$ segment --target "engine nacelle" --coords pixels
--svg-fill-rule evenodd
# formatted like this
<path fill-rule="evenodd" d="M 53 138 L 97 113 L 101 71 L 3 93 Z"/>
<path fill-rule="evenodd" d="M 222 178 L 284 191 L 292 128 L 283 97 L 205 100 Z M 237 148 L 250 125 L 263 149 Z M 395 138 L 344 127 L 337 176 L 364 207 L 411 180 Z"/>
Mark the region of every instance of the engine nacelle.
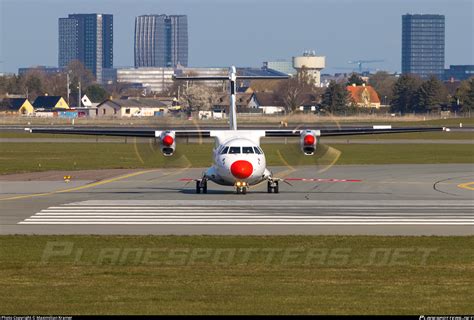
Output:
<path fill-rule="evenodd" d="M 162 132 L 159 138 L 160 140 L 161 150 L 164 156 L 172 156 L 176 148 L 175 133 L 176 132 L 172 131 L 167 130 Z"/>
<path fill-rule="evenodd" d="M 306 155 L 314 155 L 318 142 L 318 134 L 313 130 L 305 130 L 301 132 L 300 139 L 300 145 L 302 152 Z"/>

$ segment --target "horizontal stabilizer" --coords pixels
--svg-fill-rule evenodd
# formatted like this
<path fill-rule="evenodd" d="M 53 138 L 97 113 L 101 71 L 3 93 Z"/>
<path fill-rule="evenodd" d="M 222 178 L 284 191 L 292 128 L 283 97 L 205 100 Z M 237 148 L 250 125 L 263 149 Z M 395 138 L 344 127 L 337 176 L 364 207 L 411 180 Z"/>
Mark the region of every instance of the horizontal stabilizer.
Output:
<path fill-rule="evenodd" d="M 231 80 L 229 76 L 173 76 L 174 81 L 175 80 L 184 81 L 222 81 Z M 288 76 L 236 76 L 236 80 L 281 80 L 288 79 Z"/>

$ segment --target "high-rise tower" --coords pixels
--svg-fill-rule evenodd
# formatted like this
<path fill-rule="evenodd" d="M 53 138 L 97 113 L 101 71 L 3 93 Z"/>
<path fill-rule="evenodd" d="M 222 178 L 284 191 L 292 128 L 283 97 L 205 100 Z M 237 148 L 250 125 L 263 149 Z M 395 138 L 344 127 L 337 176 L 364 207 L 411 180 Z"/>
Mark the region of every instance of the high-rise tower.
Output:
<path fill-rule="evenodd" d="M 188 40 L 187 19 L 187 15 L 142 15 L 135 18 L 135 45 L 134 49 L 135 57 L 135 67 L 174 67 L 179 64 L 183 66 L 188 66 Z"/>
<path fill-rule="evenodd" d="M 113 68 L 113 15 L 109 14 L 71 14 L 66 18 L 59 18 L 59 50 L 58 61 L 59 67 L 65 67 L 73 60 L 79 60 L 88 69 L 94 74 L 98 82 L 102 82 L 102 74 L 103 68 Z"/>
<path fill-rule="evenodd" d="M 445 19 L 444 15 L 421 14 L 410 15 L 412 14 L 407 14 L 402 16 L 402 73 L 413 73 L 425 78 L 431 75 L 436 75 L 439 79 L 443 78 L 445 59 Z"/>

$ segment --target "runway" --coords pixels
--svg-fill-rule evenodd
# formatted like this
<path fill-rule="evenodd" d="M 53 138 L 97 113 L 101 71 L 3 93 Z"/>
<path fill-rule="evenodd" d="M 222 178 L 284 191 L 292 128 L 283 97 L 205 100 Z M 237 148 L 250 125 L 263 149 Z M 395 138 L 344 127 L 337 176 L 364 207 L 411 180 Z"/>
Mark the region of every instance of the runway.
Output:
<path fill-rule="evenodd" d="M 281 183 L 281 194 L 268 194 L 264 184 L 252 187 L 247 195 L 235 195 L 232 188 L 209 184 L 209 194 L 194 194 L 194 184 L 185 185 L 179 178 L 198 177 L 203 169 L 166 169 L 120 172 L 120 175 L 96 181 L 81 179 L 81 172 L 71 173 L 78 178 L 67 184 L 49 174 L 49 180 L 44 180 L 44 173 L 31 181 L 19 181 L 13 176 L 0 178 L 0 234 L 250 234 L 369 234 L 394 235 L 474 235 L 474 169 L 472 164 L 448 164 L 443 165 L 393 165 L 353 166 L 274 168 L 275 173 L 282 177 L 356 179 L 362 182 L 316 183 L 292 182 L 292 186 Z M 90 179 L 92 172 L 84 176 Z"/>

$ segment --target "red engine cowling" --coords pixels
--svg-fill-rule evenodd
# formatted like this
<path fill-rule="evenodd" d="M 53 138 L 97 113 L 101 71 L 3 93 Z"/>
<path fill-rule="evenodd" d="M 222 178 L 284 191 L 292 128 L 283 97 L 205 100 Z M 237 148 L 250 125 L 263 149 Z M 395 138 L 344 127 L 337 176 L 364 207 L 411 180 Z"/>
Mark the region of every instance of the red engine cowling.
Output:
<path fill-rule="evenodd" d="M 314 130 L 305 130 L 301 132 L 300 139 L 300 145 L 302 152 L 306 155 L 313 155 L 316 150 L 317 145 L 318 141 L 318 136 Z"/>
<path fill-rule="evenodd" d="M 164 156 L 172 156 L 176 148 L 175 133 L 174 131 L 163 131 L 160 136 L 160 140 L 161 150 Z"/>

